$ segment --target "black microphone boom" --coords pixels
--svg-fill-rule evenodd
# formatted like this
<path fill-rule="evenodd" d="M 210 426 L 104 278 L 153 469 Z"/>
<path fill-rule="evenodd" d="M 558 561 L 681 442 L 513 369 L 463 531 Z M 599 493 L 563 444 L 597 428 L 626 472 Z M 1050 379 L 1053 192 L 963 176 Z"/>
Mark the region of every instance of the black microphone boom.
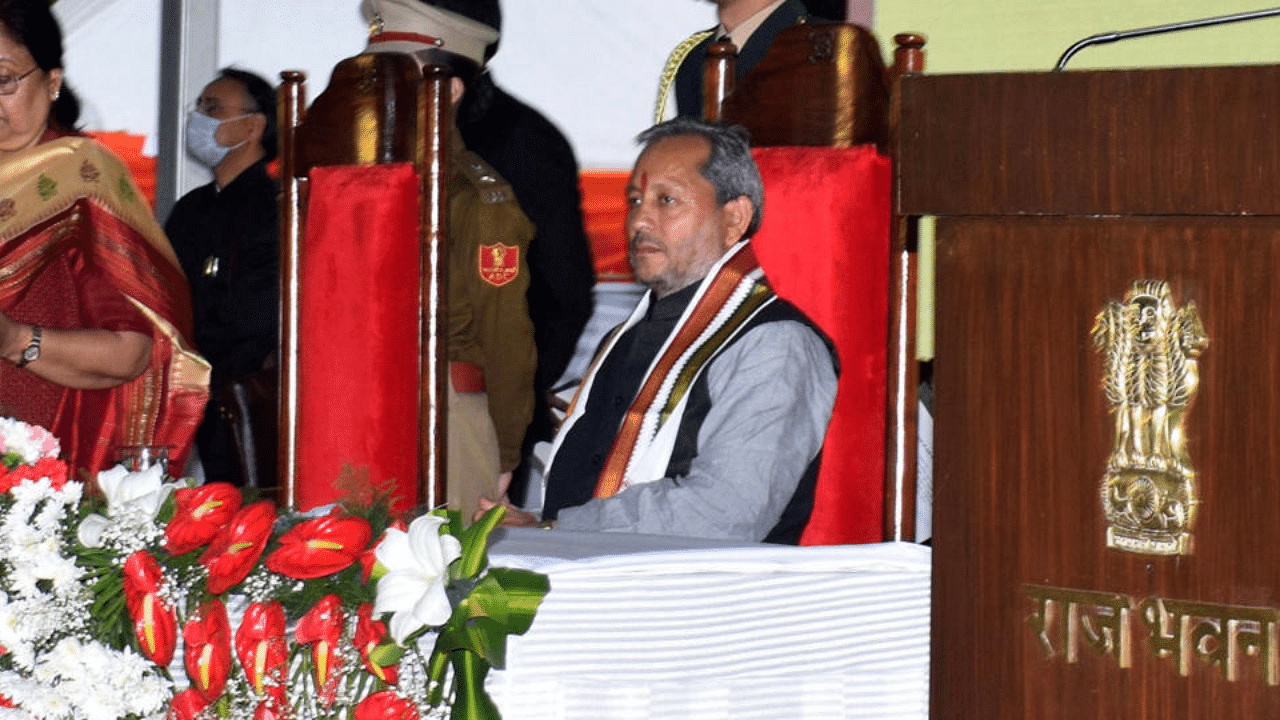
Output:
<path fill-rule="evenodd" d="M 1280 16 L 1280 7 L 1227 15 L 1145 28 L 1114 32 L 1110 32 L 1093 35 L 1076 42 L 1063 53 L 1053 71 L 1063 71 L 1067 63 L 1072 56 L 1081 49 L 1093 45 L 1110 43 L 1124 39 L 1165 33 L 1255 19 Z"/>

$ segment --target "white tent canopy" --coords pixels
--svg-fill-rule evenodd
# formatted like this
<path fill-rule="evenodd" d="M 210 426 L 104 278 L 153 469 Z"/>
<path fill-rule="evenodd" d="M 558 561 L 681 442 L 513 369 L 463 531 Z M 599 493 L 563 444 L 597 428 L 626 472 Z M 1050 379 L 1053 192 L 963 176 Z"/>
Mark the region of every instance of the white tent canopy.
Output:
<path fill-rule="evenodd" d="M 714 25 L 714 5 L 698 0 L 503 0 L 504 32 L 500 51 L 491 66 L 499 84 L 549 116 L 568 136 L 584 168 L 627 168 L 635 155 L 631 137 L 650 123 L 658 77 L 670 49 L 693 31 Z M 188 78 L 210 78 L 217 68 L 231 65 L 254 71 L 275 82 L 284 68 L 307 71 L 311 98 L 323 88 L 334 63 L 362 50 L 367 30 L 359 12 L 359 0 L 169 0 L 182 3 L 190 19 L 184 30 L 188 48 L 182 71 Z M 148 136 L 147 152 L 155 153 L 159 112 L 162 0 L 60 0 L 54 7 L 66 35 L 66 76 L 84 103 L 83 122 L 88 130 L 126 130 Z M 202 82 L 193 79 L 194 86 L 181 102 L 190 103 Z M 183 183 L 188 188 L 197 184 L 197 176 Z"/>

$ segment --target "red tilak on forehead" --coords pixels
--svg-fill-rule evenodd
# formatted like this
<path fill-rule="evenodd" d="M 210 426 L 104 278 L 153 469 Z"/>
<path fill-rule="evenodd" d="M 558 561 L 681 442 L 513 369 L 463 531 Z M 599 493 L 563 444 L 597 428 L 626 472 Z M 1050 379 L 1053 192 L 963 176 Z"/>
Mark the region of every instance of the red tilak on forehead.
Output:
<path fill-rule="evenodd" d="M 642 170 L 640 178 L 640 189 L 643 194 L 647 189 L 648 181 L 647 172 Z"/>

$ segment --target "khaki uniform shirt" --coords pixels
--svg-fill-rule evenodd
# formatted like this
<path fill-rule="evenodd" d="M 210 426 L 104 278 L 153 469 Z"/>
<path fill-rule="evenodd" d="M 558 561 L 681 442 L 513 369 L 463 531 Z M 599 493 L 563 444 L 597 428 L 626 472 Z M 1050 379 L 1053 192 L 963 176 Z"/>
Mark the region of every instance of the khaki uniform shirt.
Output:
<path fill-rule="evenodd" d="M 450 155 L 448 226 L 450 253 L 449 282 L 449 357 L 452 362 L 468 362 L 483 369 L 490 414 L 497 433 L 501 472 L 512 470 L 519 462 L 523 436 L 532 416 L 536 353 L 526 297 L 529 281 L 527 251 L 535 229 L 522 211 L 509 184 L 477 155 L 466 150 L 455 130 Z"/>

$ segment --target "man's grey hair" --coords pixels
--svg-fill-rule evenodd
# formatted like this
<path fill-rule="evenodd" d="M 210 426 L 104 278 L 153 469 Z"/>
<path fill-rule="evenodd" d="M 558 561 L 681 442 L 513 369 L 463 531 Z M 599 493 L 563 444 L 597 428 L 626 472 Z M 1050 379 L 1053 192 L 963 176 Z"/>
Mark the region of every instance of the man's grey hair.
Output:
<path fill-rule="evenodd" d="M 750 151 L 748 131 L 740 125 L 726 126 L 685 117 L 678 117 L 645 129 L 635 138 L 642 146 L 642 152 L 660 141 L 677 137 L 694 136 L 705 139 L 710 147 L 709 157 L 700 169 L 700 173 L 715 189 L 717 203 L 722 206 L 736 198 L 745 196 L 753 205 L 752 218 L 743 236 L 744 240 L 752 237 L 759 228 L 762 221 L 764 200 L 764 187 L 759 171 Z"/>

